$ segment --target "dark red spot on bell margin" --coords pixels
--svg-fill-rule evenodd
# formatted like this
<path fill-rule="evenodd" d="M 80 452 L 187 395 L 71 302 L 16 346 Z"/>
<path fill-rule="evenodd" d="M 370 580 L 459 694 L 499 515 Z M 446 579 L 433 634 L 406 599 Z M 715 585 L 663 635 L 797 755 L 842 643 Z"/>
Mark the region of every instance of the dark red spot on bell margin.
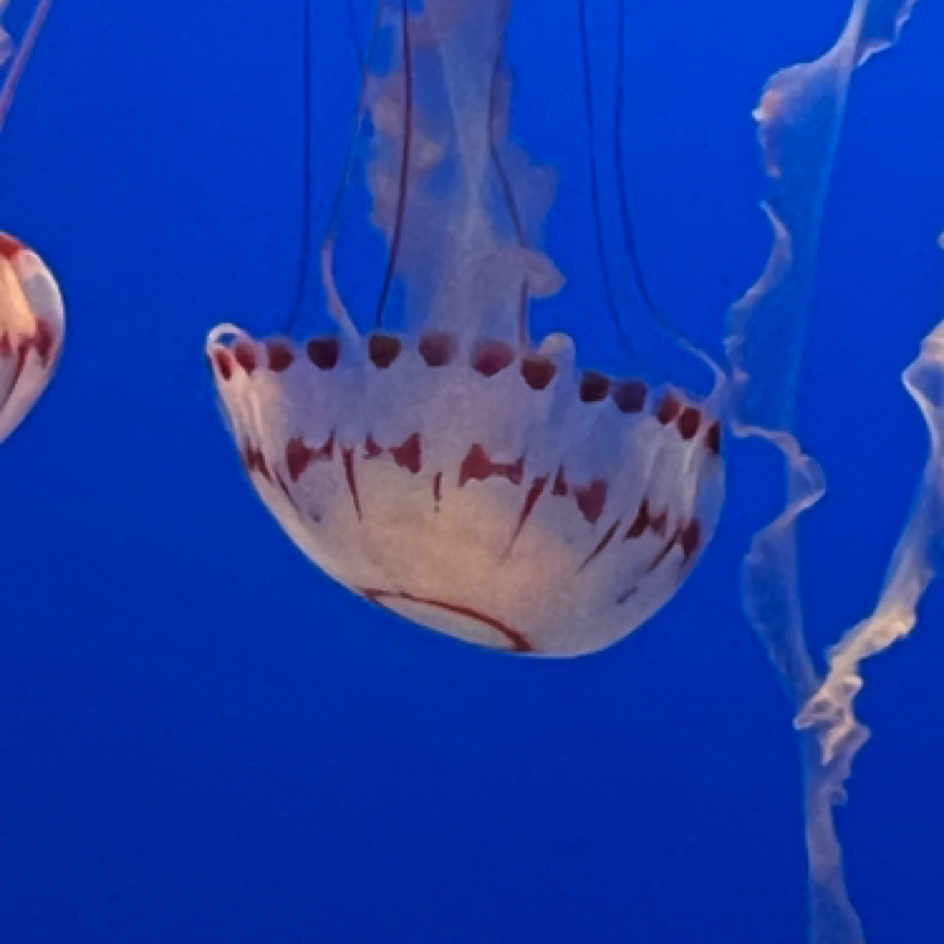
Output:
<path fill-rule="evenodd" d="M 294 354 L 291 345 L 285 341 L 277 340 L 270 340 L 266 345 L 268 360 L 268 365 L 270 370 L 277 373 L 283 372 L 291 366 L 294 360 Z"/>
<path fill-rule="evenodd" d="M 416 475 L 422 468 L 421 440 L 418 433 L 414 433 L 399 446 L 390 448 L 391 455 L 398 466 L 405 468 Z"/>
<path fill-rule="evenodd" d="M 556 374 L 556 367 L 550 359 L 533 355 L 523 358 L 521 365 L 521 373 L 525 382 L 531 389 L 539 391 L 545 389 L 551 382 Z"/>
<path fill-rule="evenodd" d="M 581 401 L 585 403 L 594 403 L 602 401 L 608 396 L 611 384 L 609 378 L 597 372 L 588 371 L 583 376 L 581 383 L 579 395 Z"/>
<path fill-rule="evenodd" d="M 460 466 L 458 486 L 462 487 L 470 480 L 483 481 L 493 476 L 503 477 L 515 485 L 520 485 L 523 478 L 524 462 L 522 458 L 513 463 L 493 463 L 481 444 L 474 444 Z"/>
<path fill-rule="evenodd" d="M 707 431 L 705 439 L 707 448 L 715 455 L 719 455 L 721 447 L 721 431 L 720 422 L 716 421 Z"/>
<path fill-rule="evenodd" d="M 454 359 L 457 347 L 456 341 L 453 336 L 446 333 L 432 332 L 421 336 L 418 345 L 418 351 L 428 367 L 440 367 L 448 365 Z"/>
<path fill-rule="evenodd" d="M 661 424 L 667 425 L 677 418 L 682 408 L 680 400 L 673 394 L 666 394 L 660 402 L 656 416 Z"/>
<path fill-rule="evenodd" d="M 218 372 L 224 381 L 229 381 L 233 373 L 233 366 L 228 351 L 222 348 L 216 348 L 213 353 L 213 361 Z"/>
<path fill-rule="evenodd" d="M 475 349 L 472 360 L 472 368 L 486 377 L 490 378 L 506 368 L 513 362 L 515 355 L 513 348 L 504 342 L 492 341 L 478 343 Z"/>
<path fill-rule="evenodd" d="M 368 341 L 368 352 L 372 363 L 379 369 L 385 369 L 391 366 L 397 359 L 402 349 L 402 343 L 399 338 L 389 335 L 373 334 Z"/>
<path fill-rule="evenodd" d="M 639 413 L 644 409 L 648 393 L 648 389 L 645 383 L 639 380 L 627 380 L 615 384 L 612 391 L 612 397 L 618 409 L 625 414 Z"/>
<path fill-rule="evenodd" d="M 586 486 L 574 487 L 573 491 L 578 507 L 586 520 L 591 524 L 596 524 L 603 512 L 607 498 L 608 486 L 604 480 L 597 479 Z"/>
<path fill-rule="evenodd" d="M 253 345 L 245 339 L 240 339 L 235 344 L 233 348 L 233 353 L 236 361 L 243 369 L 247 374 L 251 375 L 256 368 L 257 364 L 256 354 Z"/>
<path fill-rule="evenodd" d="M 683 440 L 691 440 L 696 434 L 699 428 L 701 420 L 701 415 L 699 409 L 689 406 L 684 408 L 678 418 L 676 425 Z"/>
<path fill-rule="evenodd" d="M 0 255 L 8 260 L 12 260 L 17 253 L 24 248 L 24 244 L 15 238 L 7 234 L 0 233 Z"/>
<path fill-rule="evenodd" d="M 306 347 L 307 353 L 310 361 L 321 370 L 331 370 L 337 365 L 339 358 L 339 341 L 335 338 L 326 337 L 310 339 Z"/>

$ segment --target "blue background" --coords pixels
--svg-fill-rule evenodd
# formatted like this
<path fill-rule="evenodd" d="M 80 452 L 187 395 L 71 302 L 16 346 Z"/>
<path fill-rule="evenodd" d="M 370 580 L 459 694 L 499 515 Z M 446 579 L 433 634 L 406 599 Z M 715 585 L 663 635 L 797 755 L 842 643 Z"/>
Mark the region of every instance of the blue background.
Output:
<path fill-rule="evenodd" d="M 805 870 L 798 757 L 789 706 L 738 607 L 737 568 L 749 535 L 776 507 L 775 463 L 761 447 L 728 442 L 729 498 L 717 539 L 678 599 L 614 651 L 574 662 L 523 661 L 474 650 L 377 613 L 318 574 L 286 539 L 248 488 L 220 419 L 201 347 L 214 323 L 231 319 L 258 331 L 278 331 L 292 296 L 300 222 L 301 2 L 143 3 L 57 3 L 5 130 L 0 157 L 4 228 L 38 247 L 62 283 L 70 321 L 65 356 L 53 387 L 0 455 L 0 940 L 14 944 L 77 942 L 605 942 L 793 944 L 805 940 Z M 939 68 L 944 7 L 921 2 L 899 45 L 856 74 L 828 209 L 800 394 L 800 432 L 828 472 L 831 494 L 804 522 L 806 596 L 812 646 L 818 652 L 870 609 L 924 460 L 925 430 L 898 377 L 944 309 L 937 233 L 944 228 L 944 72 Z M 765 77 L 784 64 L 819 55 L 836 37 L 847 13 L 846 0 L 706 3 L 629 3 L 628 170 L 643 261 L 655 295 L 681 326 L 718 355 L 724 310 L 759 274 L 768 248 L 768 227 L 756 206 L 764 185 L 750 115 Z M 944 872 L 944 591 L 932 587 L 915 637 L 868 665 L 860 712 L 875 734 L 856 762 L 849 805 L 839 812 L 850 888 L 873 944 L 944 940 L 940 887 Z M 537 158 L 560 166 L 563 204 L 551 218 L 547 243 L 576 286 L 550 313 L 578 336 L 584 363 L 613 368 L 617 350 L 595 286 L 579 287 L 596 263 L 586 240 L 586 174 L 575 0 L 515 0 L 516 127 Z M 358 75 L 342 0 L 317 0 L 314 51 L 316 225 L 323 226 L 345 144 Z M 616 0 L 594 2 L 594 41 L 606 43 Z M 327 327 L 313 292 L 308 331 Z"/>

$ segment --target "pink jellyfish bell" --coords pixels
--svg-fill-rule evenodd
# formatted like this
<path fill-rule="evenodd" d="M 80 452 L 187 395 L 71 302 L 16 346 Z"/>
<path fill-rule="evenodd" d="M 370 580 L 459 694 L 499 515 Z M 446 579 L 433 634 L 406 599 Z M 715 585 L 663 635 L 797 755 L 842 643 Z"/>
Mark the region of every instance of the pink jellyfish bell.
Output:
<path fill-rule="evenodd" d="M 49 382 L 57 364 L 64 333 L 64 308 L 56 282 L 38 255 L 10 236 L 0 232 L 0 444 L 14 431 L 30 410 Z"/>
<path fill-rule="evenodd" d="M 673 597 L 715 529 L 724 492 L 719 423 L 708 405 L 698 405 L 673 388 L 652 389 L 639 379 L 614 379 L 576 366 L 573 341 L 553 334 L 535 346 L 528 338 L 528 302 L 557 291 L 563 281 L 555 266 L 527 239 L 549 203 L 546 170 L 532 167 L 524 153 L 507 140 L 508 77 L 502 66 L 508 3 L 499 0 L 426 0 L 422 14 L 399 8 L 390 27 L 399 53 L 385 73 L 371 72 L 366 96 L 374 135 L 368 176 L 375 224 L 388 238 L 390 270 L 404 286 L 410 331 L 357 333 L 331 279 L 330 242 L 325 254 L 325 289 L 340 332 L 298 344 L 285 339 L 257 340 L 229 325 L 219 326 L 208 338 L 208 353 L 218 390 L 246 470 L 258 494 L 291 538 L 319 567 L 354 592 L 409 619 L 472 643 L 516 652 L 568 656 L 604 649 L 625 636 Z"/>
<path fill-rule="evenodd" d="M 51 379 L 58 361 L 64 333 L 64 311 L 61 295 L 53 277 L 38 255 L 15 238 L 0 231 L 0 444 L 14 431 L 28 413 Z M 51 0 L 37 0 L 22 40 L 18 45 L 0 24 L 0 129 L 2 129 L 13 100 L 15 90 L 51 6 Z M 6 0 L 0 0 L 0 21 L 7 6 Z"/>

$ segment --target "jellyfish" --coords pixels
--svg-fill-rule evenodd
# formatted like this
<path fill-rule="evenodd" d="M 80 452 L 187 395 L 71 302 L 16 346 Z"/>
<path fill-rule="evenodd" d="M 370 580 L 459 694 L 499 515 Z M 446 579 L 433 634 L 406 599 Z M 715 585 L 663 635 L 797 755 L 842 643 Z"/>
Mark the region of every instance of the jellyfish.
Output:
<path fill-rule="evenodd" d="M 425 0 L 422 9 L 391 0 L 379 3 L 373 48 L 364 85 L 362 115 L 370 129 L 367 175 L 373 224 L 387 243 L 387 268 L 369 332 L 360 331 L 333 278 L 333 233 L 322 251 L 322 279 L 335 333 L 297 342 L 282 336 L 260 339 L 228 324 L 209 333 L 207 354 L 222 406 L 248 477 L 263 502 L 295 544 L 323 571 L 359 595 L 412 621 L 482 647 L 549 656 L 573 656 L 604 649 L 626 636 L 670 600 L 690 573 L 715 531 L 724 491 L 719 390 L 700 399 L 671 384 L 654 384 L 636 376 L 614 378 L 579 364 L 574 342 L 562 333 L 532 338 L 530 309 L 562 288 L 564 275 L 539 247 L 541 226 L 555 194 L 555 177 L 510 139 L 511 76 L 504 59 L 511 0 Z M 404 297 L 402 330 L 387 326 L 396 294 Z"/>
<path fill-rule="evenodd" d="M 0 444 L 18 427 L 49 383 L 57 365 L 64 334 L 64 307 L 58 287 L 51 273 L 37 254 L 13 236 L 0 232 Z M 20 78 L 51 6 L 51 0 L 41 0 L 36 4 L 22 40 L 18 45 L 3 28 L 2 21 L 10 0 L 0 0 L 0 130 L 4 125 Z"/>
<path fill-rule="evenodd" d="M 743 605 L 795 707 L 803 747 L 810 934 L 811 944 L 863 944 L 864 930 L 845 887 L 841 848 L 832 809 L 844 799 L 854 757 L 870 734 L 853 714 L 852 701 L 862 685 L 858 664 L 909 633 L 916 623 L 918 602 L 942 564 L 944 541 L 944 321 L 925 338 L 919 357 L 904 373 L 905 386 L 924 414 L 930 433 L 930 453 L 910 517 L 892 557 L 875 612 L 846 634 L 829 653 L 825 678 L 817 669 L 806 642 L 798 569 L 797 518 L 824 496 L 825 482 L 821 467 L 803 449 L 792 428 L 796 381 L 807 307 L 812 294 L 819 228 L 852 73 L 873 55 L 895 43 L 917 0 L 855 0 L 846 26 L 834 46 L 818 60 L 785 68 L 768 80 L 755 113 L 770 183 L 765 207 L 774 234 L 771 252 L 761 279 L 729 310 L 727 347 L 731 363 L 729 423 L 736 435 L 762 437 L 779 449 L 784 459 L 786 503 L 779 517 L 756 534 L 742 568 Z"/>

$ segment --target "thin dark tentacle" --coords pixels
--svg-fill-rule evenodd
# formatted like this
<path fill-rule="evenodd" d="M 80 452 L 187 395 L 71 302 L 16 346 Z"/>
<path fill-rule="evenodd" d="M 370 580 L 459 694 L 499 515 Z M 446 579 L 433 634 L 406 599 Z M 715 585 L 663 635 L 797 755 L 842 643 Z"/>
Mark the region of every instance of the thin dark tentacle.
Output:
<path fill-rule="evenodd" d="M 14 94 L 39 35 L 51 8 L 52 0 L 41 0 L 35 10 L 23 40 L 15 50 L 6 78 L 0 87 L 0 129 L 2 129 L 13 100 Z"/>
<path fill-rule="evenodd" d="M 312 171 L 313 150 L 312 141 L 312 36 L 313 19 L 312 0 L 304 0 L 303 7 L 304 52 L 303 57 L 303 163 L 302 186 L 302 226 L 295 291 L 286 328 L 286 334 L 297 324 L 302 312 L 309 279 L 311 251 Z"/>
<path fill-rule="evenodd" d="M 491 158 L 496 170 L 503 196 L 520 246 L 525 249 L 528 243 L 521 215 L 510 179 L 499 152 L 494 134 L 498 87 L 504 61 L 504 48 L 500 45 L 496 55 L 491 81 L 488 122 L 489 143 Z M 529 343 L 528 318 L 530 293 L 527 279 L 522 281 L 519 311 L 518 340 L 522 351 Z"/>
<path fill-rule="evenodd" d="M 589 144 L 589 166 L 592 208 L 598 259 L 608 312 L 621 338 L 631 350 L 636 351 L 622 322 L 616 300 L 612 277 L 606 254 L 605 248 L 598 169 L 593 145 L 596 135 L 596 127 L 591 74 L 586 0 L 579 0 L 579 32 L 582 54 L 582 68 L 584 84 L 584 92 Z"/>
<path fill-rule="evenodd" d="M 350 130 L 340 176 L 336 185 L 324 237 L 321 246 L 322 262 L 328 270 L 333 270 L 333 247 L 342 206 L 347 190 L 357 148 L 358 135 L 367 110 L 367 95 L 369 84 L 369 68 L 380 32 L 385 0 L 377 0 L 366 57 L 358 47 L 355 48 L 360 72 L 360 85 L 356 108 L 352 117 Z M 292 327 L 299 313 L 293 309 L 293 314 L 288 327 Z M 311 102 L 310 93 L 306 98 L 306 102 Z M 305 0 L 309 7 L 313 0 Z M 310 107 L 306 111 L 310 117 Z M 311 60 L 310 54 L 308 58 L 309 64 Z"/>
<path fill-rule="evenodd" d="M 375 330 L 382 327 L 384 311 L 392 288 L 403 234 L 408 193 L 413 126 L 413 65 L 412 46 L 409 28 L 409 13 L 406 0 L 402 1 L 402 44 L 404 87 L 404 122 L 398 200 L 386 273 L 378 302 L 375 324 Z"/>
<path fill-rule="evenodd" d="M 620 215 L 624 234 L 624 243 L 638 291 L 650 312 L 666 329 L 671 330 L 666 319 L 654 301 L 648 286 L 639 257 L 630 210 L 623 149 L 625 84 L 624 79 L 626 64 L 625 0 L 619 0 L 618 9 L 618 38 L 616 84 L 616 95 L 614 107 L 614 160 L 617 179 Z"/>

